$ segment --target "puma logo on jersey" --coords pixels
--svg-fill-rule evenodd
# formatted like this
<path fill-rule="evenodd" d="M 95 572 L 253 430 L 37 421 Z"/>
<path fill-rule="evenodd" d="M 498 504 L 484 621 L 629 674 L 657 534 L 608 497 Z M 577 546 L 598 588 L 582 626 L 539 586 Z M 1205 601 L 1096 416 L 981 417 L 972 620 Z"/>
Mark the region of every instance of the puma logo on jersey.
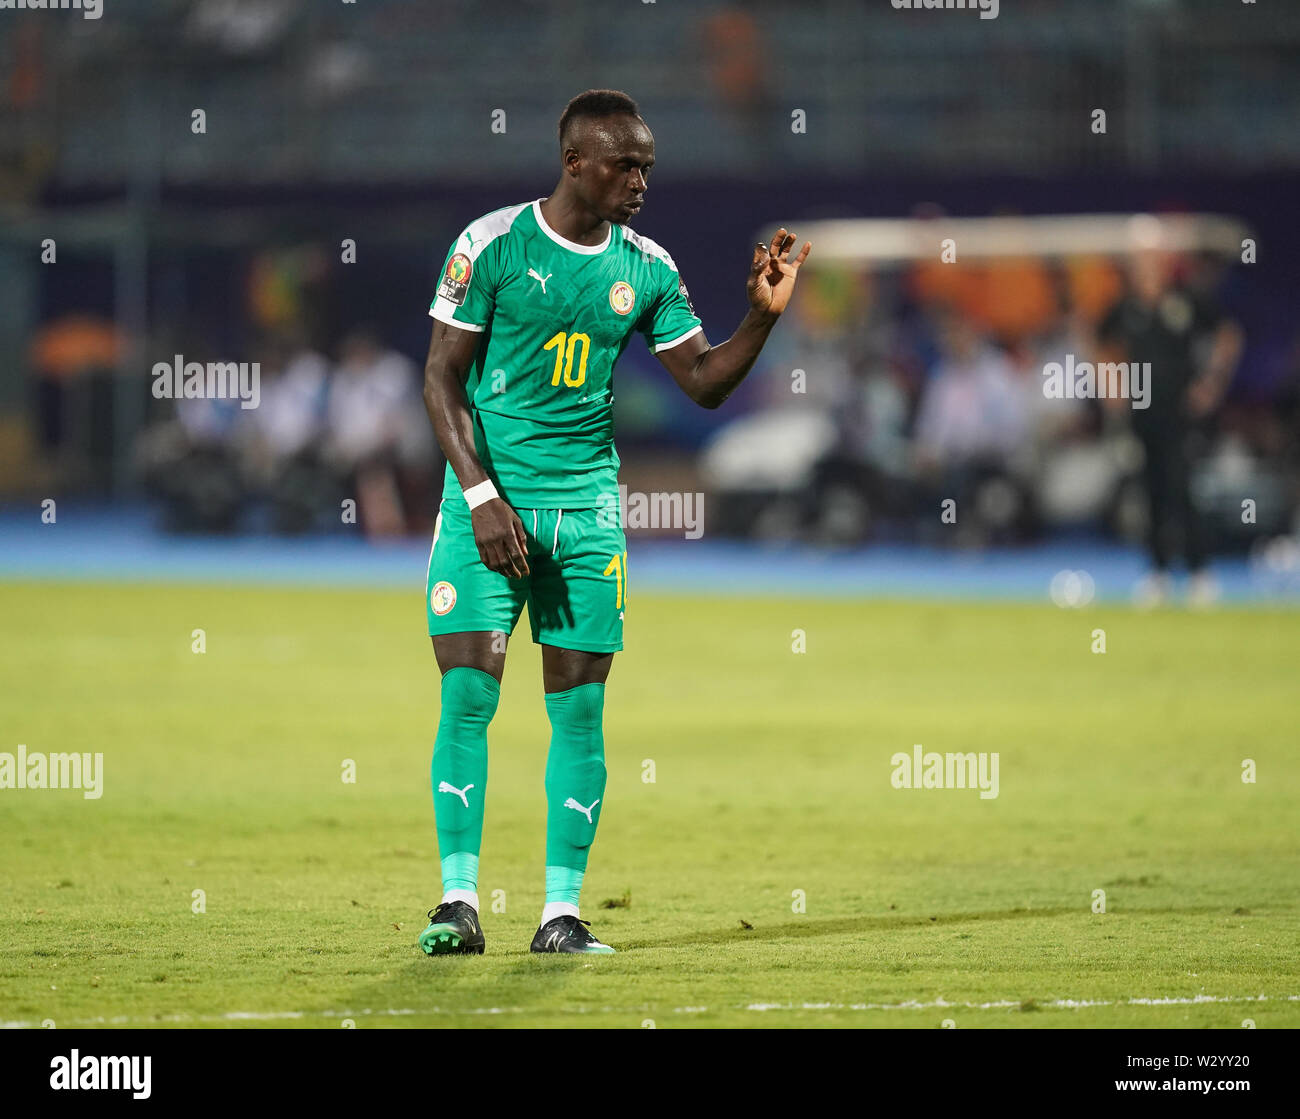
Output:
<path fill-rule="evenodd" d="M 585 815 L 589 823 L 593 823 L 591 812 L 600 801 L 598 797 L 588 808 L 583 806 L 573 798 L 571 797 L 564 802 L 564 807 L 579 811 Z"/>
<path fill-rule="evenodd" d="M 530 268 L 528 272 L 529 277 L 536 279 L 540 283 L 543 294 L 546 294 L 546 282 L 554 273 L 548 273 L 546 277 L 542 277 L 536 270 Z"/>
<path fill-rule="evenodd" d="M 468 808 L 468 803 L 467 792 L 475 787 L 472 783 L 465 786 L 463 790 L 453 786 L 445 780 L 440 782 L 438 792 L 454 793 L 460 797 L 466 808 Z"/>

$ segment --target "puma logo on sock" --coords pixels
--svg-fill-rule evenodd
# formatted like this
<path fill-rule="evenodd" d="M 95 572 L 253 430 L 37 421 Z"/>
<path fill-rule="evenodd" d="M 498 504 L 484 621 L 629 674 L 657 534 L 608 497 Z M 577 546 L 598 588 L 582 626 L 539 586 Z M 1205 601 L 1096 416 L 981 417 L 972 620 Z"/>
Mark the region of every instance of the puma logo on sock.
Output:
<path fill-rule="evenodd" d="M 589 823 L 593 823 L 591 813 L 596 805 L 600 803 L 599 797 L 594 801 L 590 807 L 585 807 L 571 797 L 564 802 L 564 807 L 579 811 L 585 815 Z"/>
<path fill-rule="evenodd" d="M 445 792 L 454 793 L 460 797 L 466 808 L 468 808 L 468 800 L 466 794 L 475 787 L 472 783 L 465 786 L 463 790 L 457 788 L 445 780 L 440 782 L 438 789 L 440 793 Z"/>

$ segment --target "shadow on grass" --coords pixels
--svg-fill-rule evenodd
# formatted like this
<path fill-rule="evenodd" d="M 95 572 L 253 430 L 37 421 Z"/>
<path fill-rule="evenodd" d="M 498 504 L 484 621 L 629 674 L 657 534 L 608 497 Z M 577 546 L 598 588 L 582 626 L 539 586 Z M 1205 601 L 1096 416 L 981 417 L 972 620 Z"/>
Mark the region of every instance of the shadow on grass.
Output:
<path fill-rule="evenodd" d="M 859 933 L 893 932 L 930 926 L 947 926 L 1075 916 L 1095 920 L 1100 919 L 1085 908 L 1073 907 L 1016 908 L 1008 910 L 927 915 L 900 915 L 854 916 L 820 920 L 804 919 L 773 925 L 756 924 L 753 928 L 734 927 L 690 934 L 684 938 L 680 932 L 653 938 L 643 938 L 625 941 L 622 946 L 624 951 L 647 948 L 733 944 L 747 942 L 784 939 L 801 939 Z M 1107 916 L 1132 917 L 1157 914 L 1177 914 L 1189 916 L 1223 914 L 1229 911 L 1221 906 L 1127 908 Z"/>
<path fill-rule="evenodd" d="M 617 939 L 618 955 L 597 958 L 530 954 L 522 938 L 518 948 L 505 952 L 489 950 L 488 956 L 427 958 L 417 953 L 411 959 L 394 960 L 391 973 L 384 980 L 364 982 L 353 991 L 347 1003 L 356 1008 L 393 1006 L 418 1007 L 423 1014 L 476 1015 L 505 1026 L 522 1012 L 540 1013 L 556 1005 L 595 997 L 591 983 L 603 970 L 608 979 L 635 984 L 648 953 L 658 949 L 736 946 L 745 943 L 896 933 L 928 927 L 999 928 L 1010 922 L 1071 918 L 1096 922 L 1117 917 L 1138 918 L 1160 914 L 1186 917 L 1221 916 L 1230 911 L 1221 906 L 1125 908 L 1121 913 L 1098 916 L 1077 905 L 936 914 L 876 914 L 823 919 L 798 919 L 750 928 L 735 927 L 684 933 L 679 928 L 659 936 Z M 644 995 L 623 995 L 639 1006 Z"/>
<path fill-rule="evenodd" d="M 356 1006 L 421 1005 L 431 1008 L 439 1006 L 464 1013 L 466 1005 L 474 1009 L 469 1012 L 492 1016 L 491 1007 L 543 1006 L 564 1001 L 566 996 L 583 989 L 592 971 L 584 971 L 584 965 L 596 968 L 612 963 L 617 968 L 618 955 L 595 957 L 530 953 L 525 939 L 519 949 L 503 952 L 490 947 L 486 956 L 447 955 L 430 958 L 416 951 L 410 960 L 396 965 L 387 980 L 367 983 L 353 992 Z M 505 1013 L 501 1024 L 508 1024 L 509 1014 Z"/>

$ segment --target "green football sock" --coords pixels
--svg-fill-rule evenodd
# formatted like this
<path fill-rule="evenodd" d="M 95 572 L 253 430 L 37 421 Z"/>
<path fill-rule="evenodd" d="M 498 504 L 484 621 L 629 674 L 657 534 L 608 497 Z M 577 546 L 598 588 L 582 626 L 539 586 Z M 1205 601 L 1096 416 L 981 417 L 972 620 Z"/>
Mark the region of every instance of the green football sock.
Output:
<path fill-rule="evenodd" d="M 444 892 L 456 891 L 477 892 L 477 885 L 479 856 L 466 851 L 458 851 L 441 858 L 441 873 Z"/>
<path fill-rule="evenodd" d="M 582 884 L 585 872 L 574 868 L 548 865 L 545 869 L 546 895 L 545 899 L 548 904 L 563 903 L 578 907 Z"/>
<path fill-rule="evenodd" d="M 605 685 L 594 682 L 544 696 L 552 728 L 545 778 L 548 805 L 546 854 L 547 902 L 570 902 L 575 905 L 596 830 L 606 783 L 602 722 Z"/>
<path fill-rule="evenodd" d="M 456 667 L 443 674 L 441 688 L 442 706 L 430 769 L 439 849 L 442 860 L 444 890 L 475 890 L 484 814 L 484 801 L 487 779 L 487 728 L 498 706 L 500 684 L 489 674 L 474 668 Z"/>

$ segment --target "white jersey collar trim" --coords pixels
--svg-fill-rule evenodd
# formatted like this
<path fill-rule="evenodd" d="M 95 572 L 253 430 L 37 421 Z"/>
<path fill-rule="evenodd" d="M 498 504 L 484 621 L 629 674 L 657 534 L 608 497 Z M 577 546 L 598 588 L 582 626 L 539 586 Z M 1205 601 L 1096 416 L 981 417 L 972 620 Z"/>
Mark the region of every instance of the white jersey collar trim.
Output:
<path fill-rule="evenodd" d="M 545 235 L 562 247 L 574 252 L 585 255 L 596 255 L 603 252 L 610 245 L 612 238 L 612 222 L 603 243 L 595 246 L 587 246 L 576 243 L 565 238 L 552 229 L 543 216 L 540 206 L 542 199 L 536 199 L 532 204 L 534 215 L 538 226 Z"/>

